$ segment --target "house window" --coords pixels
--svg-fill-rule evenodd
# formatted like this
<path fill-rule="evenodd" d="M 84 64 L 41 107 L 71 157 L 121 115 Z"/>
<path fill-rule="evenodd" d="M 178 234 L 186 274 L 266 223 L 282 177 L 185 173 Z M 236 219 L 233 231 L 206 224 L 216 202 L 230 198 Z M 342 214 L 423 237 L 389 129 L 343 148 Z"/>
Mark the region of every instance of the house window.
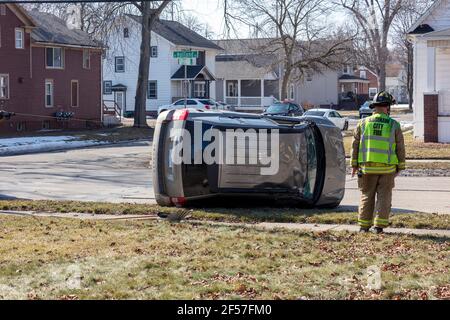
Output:
<path fill-rule="evenodd" d="M 238 81 L 236 81 L 230 80 L 232 81 L 227 81 L 227 92 L 226 92 L 228 97 L 237 97 L 238 95 Z"/>
<path fill-rule="evenodd" d="M 112 93 L 112 81 L 104 81 L 103 84 L 103 94 L 106 95 L 111 95 Z"/>
<path fill-rule="evenodd" d="M 129 29 L 128 28 L 124 28 L 123 31 L 124 38 L 129 38 Z"/>
<path fill-rule="evenodd" d="M 5 74 L 0 74 L 0 99 L 9 99 L 9 75 Z"/>
<path fill-rule="evenodd" d="M 90 51 L 86 49 L 84 50 L 83 51 L 83 68 L 86 69 L 90 69 L 91 65 L 90 64 Z"/>
<path fill-rule="evenodd" d="M 0 16 L 5 16 L 6 14 L 6 5 L 2 4 L 0 6 Z"/>
<path fill-rule="evenodd" d="M 365 70 L 361 70 L 360 73 L 360 77 L 366 79 L 367 79 L 367 72 Z"/>
<path fill-rule="evenodd" d="M 54 85 L 53 80 L 45 80 L 45 106 L 48 107 L 53 107 L 54 101 Z"/>
<path fill-rule="evenodd" d="M 350 74 L 351 73 L 350 70 L 351 70 L 350 66 L 346 65 L 345 67 L 344 65 L 343 72 L 345 74 Z"/>
<path fill-rule="evenodd" d="M 369 88 L 369 97 L 372 98 L 378 93 L 378 89 L 376 88 Z"/>
<path fill-rule="evenodd" d="M 79 84 L 78 80 L 72 80 L 71 83 L 71 106 L 74 107 L 78 107 L 79 105 Z"/>
<path fill-rule="evenodd" d="M 312 73 L 311 72 L 307 72 L 306 75 L 306 81 L 311 82 L 313 79 Z"/>
<path fill-rule="evenodd" d="M 46 48 L 46 64 L 47 68 L 60 68 L 60 69 L 64 67 L 64 63 L 63 50 L 62 48 L 50 47 L 51 48 Z"/>
<path fill-rule="evenodd" d="M 153 58 L 157 58 L 158 56 L 158 47 L 156 46 L 151 46 L 151 57 Z"/>
<path fill-rule="evenodd" d="M 121 73 L 125 72 L 125 59 L 122 55 L 121 57 L 115 57 L 115 72 L 117 73 Z"/>
<path fill-rule="evenodd" d="M 23 49 L 24 47 L 24 30 L 21 28 L 16 28 L 15 31 L 15 48 L 18 49 Z"/>
<path fill-rule="evenodd" d="M 148 84 L 147 98 L 150 99 L 157 99 L 157 81 L 150 81 L 149 79 Z"/>
<path fill-rule="evenodd" d="M 194 93 L 195 97 L 205 97 L 206 95 L 206 89 L 205 82 L 195 82 L 194 85 Z"/>

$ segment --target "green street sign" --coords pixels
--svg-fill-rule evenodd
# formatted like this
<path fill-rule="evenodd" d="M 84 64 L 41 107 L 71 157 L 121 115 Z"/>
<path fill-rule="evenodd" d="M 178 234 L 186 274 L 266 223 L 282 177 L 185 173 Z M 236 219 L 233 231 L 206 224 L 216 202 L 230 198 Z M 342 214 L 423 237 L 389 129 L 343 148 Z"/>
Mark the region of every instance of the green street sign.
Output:
<path fill-rule="evenodd" d="M 173 54 L 173 58 L 178 59 L 182 59 L 186 58 L 190 59 L 194 59 L 198 58 L 199 54 L 199 52 L 197 51 L 174 51 Z"/>

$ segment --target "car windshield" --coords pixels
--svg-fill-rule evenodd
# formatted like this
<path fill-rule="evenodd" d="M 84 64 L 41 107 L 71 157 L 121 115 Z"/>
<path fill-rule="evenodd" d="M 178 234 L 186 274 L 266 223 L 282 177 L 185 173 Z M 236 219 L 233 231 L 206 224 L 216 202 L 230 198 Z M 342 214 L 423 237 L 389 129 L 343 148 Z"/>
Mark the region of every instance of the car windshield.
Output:
<path fill-rule="evenodd" d="M 326 112 L 320 111 L 308 111 L 304 114 L 310 116 L 316 116 L 323 117 L 325 113 Z"/>
<path fill-rule="evenodd" d="M 265 111 L 268 113 L 284 113 L 288 111 L 289 105 L 287 104 L 275 104 L 271 106 Z"/>
<path fill-rule="evenodd" d="M 369 108 L 371 103 L 370 101 L 366 101 L 363 105 L 362 107 L 365 108 Z"/>

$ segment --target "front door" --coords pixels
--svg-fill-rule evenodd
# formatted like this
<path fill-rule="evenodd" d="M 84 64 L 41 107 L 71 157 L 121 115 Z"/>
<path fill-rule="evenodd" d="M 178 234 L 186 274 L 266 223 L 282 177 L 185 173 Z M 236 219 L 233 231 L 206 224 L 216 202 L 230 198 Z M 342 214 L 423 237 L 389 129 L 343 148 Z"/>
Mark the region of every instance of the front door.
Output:
<path fill-rule="evenodd" d="M 117 105 L 122 111 L 122 114 L 125 110 L 125 92 L 121 91 L 116 91 L 114 100 Z"/>

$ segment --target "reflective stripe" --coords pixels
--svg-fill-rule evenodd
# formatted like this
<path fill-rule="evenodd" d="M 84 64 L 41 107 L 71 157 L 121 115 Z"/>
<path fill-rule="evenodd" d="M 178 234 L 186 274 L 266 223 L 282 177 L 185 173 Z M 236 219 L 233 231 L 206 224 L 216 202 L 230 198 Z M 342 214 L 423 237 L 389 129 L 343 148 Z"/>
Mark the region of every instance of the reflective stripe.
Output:
<path fill-rule="evenodd" d="M 365 147 L 365 143 L 366 137 L 364 133 L 365 131 L 366 122 L 368 118 L 364 119 L 363 120 L 361 123 L 361 139 L 360 146 L 362 146 L 363 150 Z M 361 150 L 358 152 L 362 152 L 363 163 L 366 162 L 367 162 L 367 153 L 362 150 Z"/>
<path fill-rule="evenodd" d="M 370 226 L 368 227 L 372 226 L 373 222 L 370 220 L 366 220 L 358 219 L 358 224 L 361 226 L 365 227 Z"/>
<path fill-rule="evenodd" d="M 389 150 L 388 159 L 388 163 L 391 163 L 391 159 L 393 151 L 393 147 L 395 143 L 395 136 L 396 126 L 394 120 L 391 120 L 390 126 L 391 124 L 391 129 L 389 143 Z"/>

